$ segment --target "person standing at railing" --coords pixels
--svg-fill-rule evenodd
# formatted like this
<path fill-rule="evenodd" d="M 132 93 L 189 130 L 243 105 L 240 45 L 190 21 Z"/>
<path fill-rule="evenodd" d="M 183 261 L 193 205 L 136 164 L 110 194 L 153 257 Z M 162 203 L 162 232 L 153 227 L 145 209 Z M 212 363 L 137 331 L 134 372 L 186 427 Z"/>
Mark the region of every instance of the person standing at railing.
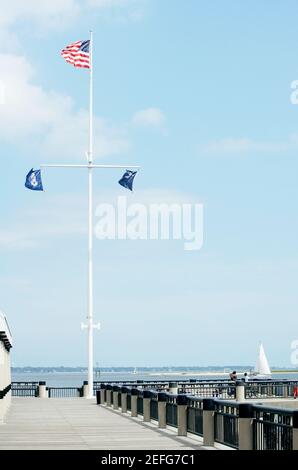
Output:
<path fill-rule="evenodd" d="M 235 381 L 237 380 L 237 375 L 236 371 L 234 371 L 230 373 L 230 380 Z"/>
<path fill-rule="evenodd" d="M 228 386 L 227 391 L 227 395 L 230 397 L 234 397 L 235 393 L 235 387 L 233 386 Z M 229 376 L 231 381 L 236 382 L 237 378 L 237 374 L 236 371 L 234 371 L 229 374 Z"/>
<path fill-rule="evenodd" d="M 298 395 L 298 387 L 296 384 L 294 387 L 294 399 L 296 399 Z"/>
<path fill-rule="evenodd" d="M 249 380 L 248 375 L 245 371 L 244 376 L 242 380 L 246 383 L 248 383 Z"/>

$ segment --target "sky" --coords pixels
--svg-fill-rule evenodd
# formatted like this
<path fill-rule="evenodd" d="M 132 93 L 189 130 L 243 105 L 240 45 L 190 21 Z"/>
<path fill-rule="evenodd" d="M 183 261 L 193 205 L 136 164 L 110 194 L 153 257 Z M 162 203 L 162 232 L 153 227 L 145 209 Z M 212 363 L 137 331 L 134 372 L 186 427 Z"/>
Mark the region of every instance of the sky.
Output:
<path fill-rule="evenodd" d="M 291 343 L 298 338 L 297 235 L 298 106 L 291 103 L 291 83 L 298 78 L 298 5 L 296 1 L 252 0 L 248 2 L 233 0 L 45 0 L 12 0 L 8 3 L 0 0 L 0 138 L 1 144 L 0 307 L 8 318 L 14 338 L 12 361 L 15 366 L 87 365 L 87 333 L 79 328 L 87 313 L 87 176 L 85 170 L 50 169 L 42 173 L 46 192 L 38 193 L 24 189 L 24 179 L 30 169 L 44 163 L 84 163 L 88 142 L 88 99 L 89 71 L 72 68 L 60 56 L 61 49 L 72 41 L 88 39 L 90 29 L 94 30 L 94 97 L 95 123 L 94 150 L 96 163 L 141 165 L 132 195 L 117 184 L 121 175 L 118 170 L 97 170 L 94 179 L 95 206 L 113 201 L 126 194 L 129 202 L 201 203 L 204 207 L 204 244 L 199 251 L 184 251 L 182 241 L 94 240 L 94 322 L 101 321 L 101 330 L 94 333 L 94 362 L 100 366 L 154 366 L 255 364 L 258 344 L 262 340 L 270 365 L 291 366 Z"/>

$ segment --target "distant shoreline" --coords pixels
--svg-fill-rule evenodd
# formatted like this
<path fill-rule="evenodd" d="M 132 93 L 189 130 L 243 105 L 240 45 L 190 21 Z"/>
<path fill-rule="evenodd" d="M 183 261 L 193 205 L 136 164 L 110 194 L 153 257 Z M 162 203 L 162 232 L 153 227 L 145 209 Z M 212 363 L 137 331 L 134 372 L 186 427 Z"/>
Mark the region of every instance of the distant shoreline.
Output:
<path fill-rule="evenodd" d="M 132 371 L 100 371 L 100 376 L 109 375 L 120 375 L 143 376 L 153 376 L 157 377 L 170 376 L 211 376 L 223 376 L 221 377 L 227 376 L 228 377 L 233 368 L 229 369 L 231 370 L 225 371 L 215 371 L 204 371 L 200 370 L 194 371 L 179 371 L 181 370 L 173 371 L 150 371 L 146 370 L 144 371 L 140 369 L 136 372 Z M 51 371 L 43 370 L 14 370 L 13 373 L 18 374 L 57 374 L 61 375 L 66 374 L 83 374 L 88 372 L 84 370 L 80 371 L 69 371 L 49 370 Z M 272 375 L 277 374 L 281 374 L 285 373 L 290 374 L 298 374 L 298 370 L 280 369 L 276 370 L 272 370 L 271 373 Z M 237 372 L 238 375 L 242 375 L 246 372 L 250 372 L 250 369 L 238 369 Z"/>

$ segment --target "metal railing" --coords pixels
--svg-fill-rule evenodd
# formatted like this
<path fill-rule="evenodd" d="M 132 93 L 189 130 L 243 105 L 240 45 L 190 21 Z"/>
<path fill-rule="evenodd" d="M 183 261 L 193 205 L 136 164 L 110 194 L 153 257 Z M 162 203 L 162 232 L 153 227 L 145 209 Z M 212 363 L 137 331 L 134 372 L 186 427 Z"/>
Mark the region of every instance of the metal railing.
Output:
<path fill-rule="evenodd" d="M 39 382 L 12 382 L 11 387 L 11 393 L 13 397 L 38 397 L 39 395 Z"/>
<path fill-rule="evenodd" d="M 216 442 L 232 447 L 237 449 L 239 444 L 239 431 L 238 408 L 237 404 L 233 405 L 222 402 L 216 402 L 216 407 L 214 419 L 214 437 Z"/>
<path fill-rule="evenodd" d="M 260 406 L 255 406 L 254 409 L 253 432 L 253 446 L 254 450 L 291 450 L 293 445 L 293 412 L 290 410 L 267 408 Z"/>
<path fill-rule="evenodd" d="M 150 402 L 150 419 L 152 419 L 156 421 L 158 421 L 158 394 L 153 392 L 152 393 L 152 394 Z"/>
<path fill-rule="evenodd" d="M 166 424 L 175 427 L 177 427 L 177 395 L 175 395 L 167 394 L 166 411 Z"/>
<path fill-rule="evenodd" d="M 143 381 L 139 380 L 141 381 L 95 381 L 93 384 L 94 395 L 95 393 L 96 395 L 96 391 L 100 390 L 102 384 L 103 385 L 112 385 L 125 386 L 133 388 L 152 389 L 159 391 L 167 390 L 169 387 L 169 381 Z"/>
<path fill-rule="evenodd" d="M 1 390 L 0 388 L 0 400 L 3 400 L 6 396 L 11 390 L 11 384 L 10 384 L 3 389 Z"/>
<path fill-rule="evenodd" d="M 202 398 L 211 398 L 225 400 L 232 400 L 236 398 L 236 390 L 237 386 L 235 382 L 226 379 L 210 380 L 195 380 L 192 379 L 175 382 L 176 388 L 179 394 L 183 394 L 195 396 Z M 265 380 L 267 381 L 252 380 L 245 384 L 245 398 L 250 399 L 277 398 L 289 398 L 294 396 L 294 390 L 298 391 L 298 381 L 288 380 Z M 172 383 L 168 381 L 112 381 L 114 382 L 95 381 L 93 389 L 95 397 L 96 392 L 100 390 L 102 385 L 112 385 L 125 386 L 145 390 L 154 390 L 157 392 L 167 392 L 172 389 Z M 18 396 L 29 397 L 38 396 L 38 382 L 12 382 L 12 396 Z M 50 387 L 58 389 L 64 389 L 67 387 Z M 74 389 L 77 387 L 69 387 Z"/>
<path fill-rule="evenodd" d="M 192 397 L 189 397 L 188 401 L 187 414 L 187 431 L 194 434 L 201 436 L 203 435 L 203 400 Z"/>
<path fill-rule="evenodd" d="M 129 392 L 127 395 L 127 410 L 130 411 L 131 411 L 131 395 Z"/>
<path fill-rule="evenodd" d="M 143 415 L 143 396 L 141 392 L 137 398 L 137 411 L 138 415 Z"/>
<path fill-rule="evenodd" d="M 168 426 L 177 428 L 178 434 L 184 436 L 188 433 L 200 436 L 205 440 L 205 430 L 209 446 L 216 442 L 235 449 L 245 449 L 248 444 L 250 449 L 263 450 L 283 450 L 298 449 L 298 441 L 293 439 L 293 429 L 298 429 L 298 411 L 292 410 L 273 408 L 263 405 L 256 405 L 242 401 L 226 401 L 215 398 L 201 398 L 196 396 L 182 395 L 177 395 L 165 392 L 138 390 L 125 386 L 123 392 L 127 397 L 127 408 L 130 412 L 132 395 L 137 397 L 137 415 L 144 415 L 144 398 L 150 399 L 150 420 L 158 421 L 162 428 Z M 208 419 L 204 428 L 204 418 Z M 240 447 L 240 436 L 243 440 Z M 146 413 L 146 421 L 148 421 L 148 413 Z M 159 408 L 159 401 L 163 405 Z M 179 404 L 181 407 L 178 413 Z"/>
<path fill-rule="evenodd" d="M 236 386 L 235 382 L 231 381 L 217 381 L 213 382 L 201 381 L 202 382 L 190 383 L 178 383 L 178 393 L 198 396 L 201 398 L 219 398 L 227 400 L 228 399 L 234 399 L 236 391 Z"/>
<path fill-rule="evenodd" d="M 83 391 L 81 387 L 80 388 L 74 387 L 49 387 L 47 388 L 48 392 L 48 397 L 51 398 L 69 398 L 82 397 L 83 395 Z"/>
<path fill-rule="evenodd" d="M 294 390 L 298 385 L 298 381 L 259 381 L 257 382 L 249 382 L 245 384 L 245 398 L 250 399 L 271 398 L 285 398 L 294 396 Z"/>

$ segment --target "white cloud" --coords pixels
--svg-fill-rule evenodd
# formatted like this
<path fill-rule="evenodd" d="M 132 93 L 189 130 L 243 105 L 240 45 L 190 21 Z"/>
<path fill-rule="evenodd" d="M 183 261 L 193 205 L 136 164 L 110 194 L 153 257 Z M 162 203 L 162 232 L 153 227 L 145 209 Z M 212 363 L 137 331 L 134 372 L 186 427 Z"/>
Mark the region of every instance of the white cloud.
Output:
<path fill-rule="evenodd" d="M 75 158 L 80 159 L 84 158 L 87 150 L 89 122 L 89 113 L 83 109 L 73 113 L 69 112 L 56 117 L 56 121 L 48 133 L 43 139 L 41 146 L 41 152 L 49 158 L 54 155 L 68 159 Z M 125 154 L 131 148 L 124 128 L 112 126 L 106 120 L 96 117 L 94 120 L 94 154 L 95 158 L 101 158 L 119 154 Z"/>
<path fill-rule="evenodd" d="M 145 9 L 146 4 L 147 0 L 87 0 L 87 5 L 96 9 L 101 13 L 106 12 L 109 16 L 111 18 L 115 20 L 126 21 L 126 20 L 137 21 L 144 17 Z"/>
<path fill-rule="evenodd" d="M 116 19 L 123 18 L 134 20 L 141 19 L 144 13 L 144 6 L 147 0 L 25 0 L 10 0 L 9 2 L 0 0 L 0 6 L 1 10 L 0 23 L 1 27 L 10 28 L 17 21 L 22 20 L 33 23 L 35 28 L 40 31 L 49 30 L 55 28 L 60 29 L 72 24 L 82 15 L 94 14 L 97 10 L 101 14 L 106 12 Z"/>
<path fill-rule="evenodd" d="M 14 249 L 20 250 L 21 249 L 33 247 L 36 245 L 29 239 L 31 238 L 27 238 L 26 234 L 19 232 L 18 233 L 13 230 L 1 229 L 0 230 L 0 248 L 7 250 Z"/>
<path fill-rule="evenodd" d="M 88 143 L 88 112 L 83 109 L 77 110 L 72 99 L 68 96 L 45 90 L 33 82 L 35 73 L 33 67 L 24 57 L 5 54 L 0 54 L 0 73 L 2 85 L 4 92 L 4 101 L 0 108 L 0 135 L 2 139 L 20 143 L 23 147 L 25 142 L 32 147 L 37 146 L 40 155 L 55 157 L 61 157 L 84 158 Z M 122 152 L 126 152 L 129 146 L 125 130 L 111 125 L 106 121 L 97 117 L 94 121 L 94 148 L 95 156 L 101 157 L 108 156 Z"/>
<path fill-rule="evenodd" d="M 255 141 L 251 139 L 247 138 L 224 138 L 226 139 L 217 140 L 209 142 L 203 149 L 206 153 L 223 154 L 228 153 L 233 154 L 246 153 L 251 151 L 266 152 L 279 152 L 288 150 L 291 142 L 277 142 Z"/>
<path fill-rule="evenodd" d="M 137 127 L 152 127 L 156 128 L 161 129 L 164 127 L 165 123 L 165 117 L 164 113 L 158 108 L 152 107 L 147 109 L 139 111 L 135 113 L 132 119 L 132 124 Z"/>
<path fill-rule="evenodd" d="M 10 26 L 17 21 L 22 19 L 32 21 L 40 29 L 44 27 L 47 29 L 54 27 L 65 27 L 65 22 L 71 22 L 78 17 L 80 10 L 80 3 L 76 0 L 25 0 L 11 0 L 8 2 L 0 0 L 1 15 L 0 24 Z"/>
<path fill-rule="evenodd" d="M 93 7 L 96 7 L 100 9 L 119 8 L 125 8 L 133 6 L 139 5 L 144 2 L 141 1 L 143 0 L 87 0 L 87 4 Z"/>
<path fill-rule="evenodd" d="M 138 203 L 147 205 L 150 204 L 172 204 L 195 203 L 199 203 L 201 198 L 198 198 L 198 195 L 187 193 L 170 189 L 156 188 L 149 188 L 144 190 L 140 189 L 137 192 L 130 195 L 130 198 L 133 203 Z"/>
<path fill-rule="evenodd" d="M 11 250 L 20 250 L 33 248 L 47 240 L 52 240 L 54 237 L 59 238 L 64 238 L 68 236 L 81 235 L 87 233 L 87 223 L 86 210 L 84 210 L 84 198 L 76 195 L 51 195 L 41 194 L 39 201 L 23 210 L 19 213 L 15 213 L 13 218 L 9 223 L 10 228 L 0 227 L 0 249 Z"/>
<path fill-rule="evenodd" d="M 83 158 L 88 147 L 88 111 L 84 109 L 77 109 L 73 100 L 69 96 L 45 89 L 36 82 L 35 69 L 22 52 L 26 46 L 20 41 L 20 37 L 15 31 L 15 23 L 22 21 L 38 32 L 70 25 L 80 17 L 80 13 L 92 15 L 109 11 L 129 17 L 135 15 L 145 4 L 146 0 L 13 0 L 8 2 L 0 1 L 1 12 L 0 24 L 0 138 L 38 151 L 40 156 Z M 118 126 L 113 125 L 103 118 L 94 117 L 94 150 L 95 156 L 102 157 L 126 152 L 130 147 L 127 136 L 127 124 Z M 21 55 L 16 55 L 14 51 L 18 51 Z"/>

